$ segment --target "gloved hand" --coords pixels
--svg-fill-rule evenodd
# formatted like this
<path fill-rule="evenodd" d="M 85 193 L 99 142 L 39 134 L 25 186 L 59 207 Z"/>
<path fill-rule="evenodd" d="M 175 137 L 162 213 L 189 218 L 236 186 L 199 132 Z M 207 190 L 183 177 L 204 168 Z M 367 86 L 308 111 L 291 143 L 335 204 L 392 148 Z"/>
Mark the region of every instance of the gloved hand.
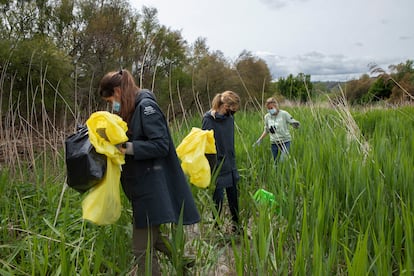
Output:
<path fill-rule="evenodd" d="M 298 122 L 294 122 L 293 121 L 292 126 L 297 129 L 298 127 L 299 129 L 300 123 Z"/>
<path fill-rule="evenodd" d="M 255 147 L 260 145 L 262 141 L 263 140 L 259 138 L 256 142 L 254 142 L 252 146 Z"/>

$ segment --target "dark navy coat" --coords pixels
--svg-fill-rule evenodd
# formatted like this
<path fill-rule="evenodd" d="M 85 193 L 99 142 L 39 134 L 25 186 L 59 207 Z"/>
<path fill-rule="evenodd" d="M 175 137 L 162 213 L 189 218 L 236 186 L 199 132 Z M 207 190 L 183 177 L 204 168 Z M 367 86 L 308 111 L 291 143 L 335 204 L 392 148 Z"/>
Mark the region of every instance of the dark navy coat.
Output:
<path fill-rule="evenodd" d="M 193 224 L 198 222 L 200 218 L 188 183 L 180 165 L 165 117 L 157 104 L 153 94 L 147 90 L 140 90 L 137 97 L 136 107 L 128 129 L 129 141 L 133 143 L 134 155 L 126 155 L 121 175 L 121 181 L 124 192 L 132 204 L 135 227 L 142 228 L 152 225 L 158 225 L 166 223 L 178 223 L 181 209 L 183 206 L 183 224 Z"/>
<path fill-rule="evenodd" d="M 213 130 L 215 141 L 217 154 L 215 163 L 218 166 L 222 164 L 217 180 L 216 187 L 221 188 L 236 186 L 239 176 L 236 164 L 234 141 L 234 119 L 232 115 L 221 115 L 217 113 L 214 118 L 211 114 L 211 110 L 204 114 L 202 122 L 202 130 Z"/>

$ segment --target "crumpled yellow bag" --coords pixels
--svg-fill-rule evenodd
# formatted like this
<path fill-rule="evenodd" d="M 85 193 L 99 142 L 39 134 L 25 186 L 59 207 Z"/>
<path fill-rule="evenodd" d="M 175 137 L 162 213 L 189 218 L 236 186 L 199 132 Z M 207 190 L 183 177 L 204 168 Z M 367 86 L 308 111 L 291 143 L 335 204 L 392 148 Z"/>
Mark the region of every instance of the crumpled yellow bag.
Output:
<path fill-rule="evenodd" d="M 193 127 L 191 131 L 182 141 L 176 149 L 177 154 L 181 161 L 181 166 L 185 174 L 190 177 L 190 182 L 196 186 L 202 188 L 206 188 L 210 184 L 211 176 L 211 172 L 208 160 L 205 156 L 205 154 L 215 154 L 216 152 L 214 134 L 214 130 L 202 130 L 199 128 Z"/>
<path fill-rule="evenodd" d="M 107 156 L 107 167 L 105 175 L 101 182 L 92 188 L 82 202 L 83 218 L 92 222 L 98 225 L 106 225 L 115 223 L 119 218 L 122 210 L 120 195 L 120 183 L 121 165 L 125 163 L 124 155 L 119 151 L 115 145 L 129 141 L 126 134 L 127 128 L 127 124 L 117 115 L 104 111 L 99 111 L 92 114 L 86 122 L 88 129 L 89 138 L 96 151 Z"/>

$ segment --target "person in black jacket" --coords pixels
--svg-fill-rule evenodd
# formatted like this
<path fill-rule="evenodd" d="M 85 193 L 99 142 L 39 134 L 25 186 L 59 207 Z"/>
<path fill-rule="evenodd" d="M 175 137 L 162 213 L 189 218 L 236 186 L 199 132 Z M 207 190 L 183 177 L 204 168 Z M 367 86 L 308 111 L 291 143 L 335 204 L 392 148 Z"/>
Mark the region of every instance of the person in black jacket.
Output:
<path fill-rule="evenodd" d="M 145 254 L 149 241 L 152 257 L 152 275 L 160 275 L 160 267 L 153 248 L 170 255 L 162 239 L 160 231 L 160 225 L 168 223 L 178 224 L 181 210 L 183 215 L 183 225 L 199 223 L 200 217 L 188 183 L 180 165 L 165 117 L 157 103 L 152 92 L 139 88 L 128 70 L 122 70 L 107 73 L 100 82 L 99 92 L 104 100 L 112 104 L 113 111 L 121 116 L 123 120 L 127 122 L 128 128 L 127 135 L 130 140 L 119 148 L 125 155 L 125 163 L 122 168 L 121 183 L 124 191 L 131 203 L 133 212 L 133 251 L 138 263 L 137 275 L 144 275 L 145 269 Z"/>
<path fill-rule="evenodd" d="M 217 152 L 216 156 L 206 156 L 209 160 L 211 169 L 220 168 L 216 182 L 216 186 L 213 197 L 218 213 L 221 213 L 224 197 L 224 189 L 226 190 L 227 198 L 232 217 L 233 225 L 232 231 L 236 233 L 240 230 L 239 225 L 238 189 L 237 184 L 239 178 L 239 174 L 236 165 L 234 138 L 234 121 L 233 114 L 239 109 L 240 103 L 240 98 L 234 91 L 227 91 L 216 94 L 212 101 L 212 106 L 210 110 L 204 114 L 202 121 L 202 130 L 213 130 Z"/>

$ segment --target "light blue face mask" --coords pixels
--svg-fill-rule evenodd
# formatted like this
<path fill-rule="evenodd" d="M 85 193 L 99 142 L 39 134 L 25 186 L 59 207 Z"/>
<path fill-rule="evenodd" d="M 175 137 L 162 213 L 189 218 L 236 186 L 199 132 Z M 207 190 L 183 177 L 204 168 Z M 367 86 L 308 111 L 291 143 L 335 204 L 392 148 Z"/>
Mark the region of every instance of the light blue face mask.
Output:
<path fill-rule="evenodd" d="M 114 112 L 120 113 L 118 112 L 120 112 L 121 104 L 119 102 L 115 101 L 113 101 L 112 106 L 113 113 Z"/>
<path fill-rule="evenodd" d="M 274 115 L 276 113 L 276 109 L 272 108 L 273 109 L 268 109 L 268 112 L 272 115 Z"/>

